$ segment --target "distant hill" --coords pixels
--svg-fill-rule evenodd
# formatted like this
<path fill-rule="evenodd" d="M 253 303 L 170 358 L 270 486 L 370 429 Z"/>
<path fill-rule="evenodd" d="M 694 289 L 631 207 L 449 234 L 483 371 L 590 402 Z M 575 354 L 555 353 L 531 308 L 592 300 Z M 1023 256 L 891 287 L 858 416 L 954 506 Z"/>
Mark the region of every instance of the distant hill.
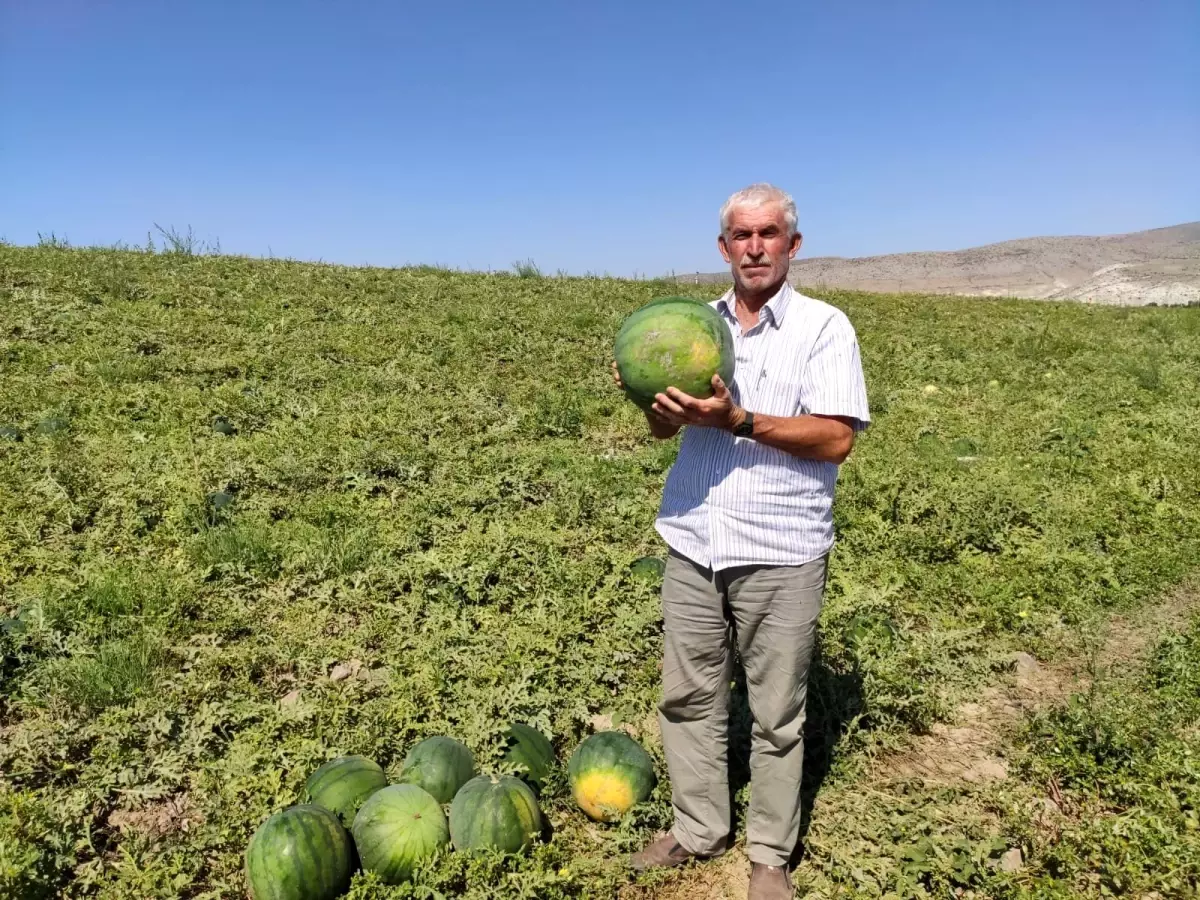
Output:
<path fill-rule="evenodd" d="M 1200 221 L 1175 226 L 1125 234 L 1102 236 L 1070 236 L 1025 238 L 956 251 L 915 252 L 856 258 L 824 257 L 797 260 L 792 264 L 790 278 L 793 285 L 839 287 L 879 292 L 911 292 L 1069 300 L 1119 305 L 1180 305 L 1200 302 Z M 729 282 L 729 273 L 676 276 L 679 281 Z"/>

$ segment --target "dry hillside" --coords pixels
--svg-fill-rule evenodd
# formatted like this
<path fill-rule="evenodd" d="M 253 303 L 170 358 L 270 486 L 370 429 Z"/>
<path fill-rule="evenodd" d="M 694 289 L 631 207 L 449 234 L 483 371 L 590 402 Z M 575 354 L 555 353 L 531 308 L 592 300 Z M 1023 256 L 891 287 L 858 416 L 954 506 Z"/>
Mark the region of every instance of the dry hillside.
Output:
<path fill-rule="evenodd" d="M 1180 305 L 1200 302 L 1200 221 L 1171 227 L 1119 235 L 1042 237 L 1020 239 L 956 251 L 917 252 L 857 258 L 825 257 L 798 260 L 792 264 L 791 279 L 796 286 L 829 286 L 883 292 L 918 292 L 986 296 L 1011 296 L 1038 299 L 1067 299 L 1118 305 Z M 727 280 L 727 274 L 681 276 L 681 280 Z"/>

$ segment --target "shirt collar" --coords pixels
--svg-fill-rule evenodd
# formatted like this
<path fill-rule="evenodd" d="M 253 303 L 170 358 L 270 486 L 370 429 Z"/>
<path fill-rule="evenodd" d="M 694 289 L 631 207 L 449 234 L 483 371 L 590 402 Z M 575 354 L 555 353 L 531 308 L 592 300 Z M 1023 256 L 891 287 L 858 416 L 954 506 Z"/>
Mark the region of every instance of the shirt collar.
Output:
<path fill-rule="evenodd" d="M 765 303 L 762 309 L 766 312 L 769 321 L 775 329 L 780 327 L 791 300 L 793 289 L 786 280 L 774 296 Z M 736 318 L 735 309 L 735 297 L 732 287 L 718 300 L 717 307 L 720 312 L 728 318 L 732 320 Z"/>

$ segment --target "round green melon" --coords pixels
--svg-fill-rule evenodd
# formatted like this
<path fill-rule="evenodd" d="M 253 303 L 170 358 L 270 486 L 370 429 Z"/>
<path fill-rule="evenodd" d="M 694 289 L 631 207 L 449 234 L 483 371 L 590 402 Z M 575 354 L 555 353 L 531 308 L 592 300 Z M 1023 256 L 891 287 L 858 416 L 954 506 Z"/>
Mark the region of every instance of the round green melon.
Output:
<path fill-rule="evenodd" d="M 232 495 L 225 491 L 217 491 L 209 493 L 206 497 L 206 501 L 210 509 L 217 511 L 223 510 L 232 504 L 234 499 Z"/>
<path fill-rule="evenodd" d="M 353 838 L 364 870 L 374 872 L 388 884 L 397 884 L 410 879 L 413 871 L 418 865 L 448 843 L 449 835 L 446 817 L 439 802 L 425 790 L 413 784 L 394 784 L 374 792 L 359 809 L 352 826 Z"/>
<path fill-rule="evenodd" d="M 237 429 L 227 417 L 219 415 L 214 418 L 212 424 L 212 431 L 223 436 L 232 436 L 237 433 Z"/>
<path fill-rule="evenodd" d="M 665 561 L 656 557 L 646 556 L 635 560 L 630 566 L 631 573 L 640 580 L 651 581 L 661 579 L 665 572 Z"/>
<path fill-rule="evenodd" d="M 575 801 L 591 819 L 603 822 L 616 822 L 630 809 L 648 797 L 655 782 L 653 761 L 643 747 L 622 731 L 606 731 L 590 735 L 577 747 L 568 764 L 568 777 Z"/>
<path fill-rule="evenodd" d="M 543 829 L 542 816 L 532 789 L 520 779 L 509 775 L 497 776 L 481 775 L 468 782 L 456 795 L 450 809 L 449 822 L 451 839 L 455 848 L 464 851 L 485 851 L 491 849 L 506 853 L 515 853 L 536 839 Z"/>
<path fill-rule="evenodd" d="M 554 751 L 551 742 L 542 733 L 530 726 L 522 723 L 514 723 L 508 728 L 507 749 L 503 759 L 520 767 L 518 775 L 533 786 L 540 786 L 556 762 Z"/>
<path fill-rule="evenodd" d="M 68 421 L 64 418 L 56 416 L 51 416 L 40 421 L 36 427 L 36 433 L 43 435 L 55 435 L 60 434 L 68 430 L 69 426 Z"/>
<path fill-rule="evenodd" d="M 435 736 L 426 739 L 414 746 L 404 761 L 399 779 L 401 783 L 414 784 L 426 790 L 441 803 L 449 803 L 461 787 L 476 774 L 474 757 L 469 748 L 455 739 L 444 736 Z"/>
<path fill-rule="evenodd" d="M 335 813 L 347 828 L 351 827 L 357 812 L 368 797 L 388 784 L 387 776 L 377 763 L 361 755 L 347 755 L 328 761 L 311 774 L 306 782 L 306 801 L 325 808 Z"/>
<path fill-rule="evenodd" d="M 712 396 L 712 375 L 719 374 L 727 386 L 732 384 L 735 366 L 735 357 L 732 333 L 720 314 L 708 304 L 686 298 L 669 297 L 655 300 L 632 313 L 624 321 L 615 337 L 614 356 L 626 395 L 642 409 L 650 409 L 656 394 L 672 385 L 690 396 L 703 399 Z"/>
<path fill-rule="evenodd" d="M 261 824 L 252 837 L 246 852 L 246 874 L 252 900 L 332 900 L 348 890 L 354 870 L 354 848 L 349 834 L 333 812 L 312 804 L 300 804 L 274 814 Z"/>

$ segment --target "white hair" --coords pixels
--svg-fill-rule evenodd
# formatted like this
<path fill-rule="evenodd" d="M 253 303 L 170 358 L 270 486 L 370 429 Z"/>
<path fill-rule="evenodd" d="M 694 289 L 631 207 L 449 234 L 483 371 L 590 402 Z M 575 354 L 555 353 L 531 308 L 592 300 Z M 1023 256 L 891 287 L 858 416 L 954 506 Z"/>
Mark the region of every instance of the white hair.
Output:
<path fill-rule="evenodd" d="M 788 193 L 768 183 L 755 183 L 731 195 L 720 210 L 721 234 L 727 234 L 731 214 L 736 207 L 757 207 L 770 203 L 779 203 L 782 208 L 789 237 L 797 232 L 798 218 L 795 202 Z"/>

